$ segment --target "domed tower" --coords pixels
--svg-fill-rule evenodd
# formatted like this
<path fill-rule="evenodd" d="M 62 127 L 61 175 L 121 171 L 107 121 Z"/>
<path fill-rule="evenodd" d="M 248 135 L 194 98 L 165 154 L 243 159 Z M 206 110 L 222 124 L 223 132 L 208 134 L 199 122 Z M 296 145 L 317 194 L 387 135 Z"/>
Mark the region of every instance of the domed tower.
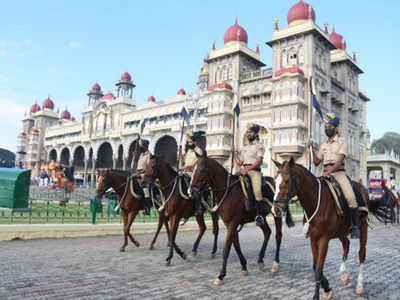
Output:
<path fill-rule="evenodd" d="M 117 87 L 117 97 L 127 97 L 131 99 L 133 98 L 133 90 L 135 87 L 135 83 L 134 85 L 131 76 L 128 72 L 126 72 L 122 74 L 121 78 L 116 85 Z"/>
<path fill-rule="evenodd" d="M 53 110 L 54 108 L 54 104 L 52 100 L 51 100 L 50 97 L 46 98 L 42 103 L 42 106 L 43 110 Z"/>
<path fill-rule="evenodd" d="M 295 25 L 301 23 L 308 20 L 312 20 L 315 22 L 316 18 L 316 15 L 314 10 L 311 6 L 311 5 L 300 0 L 297 4 L 293 5 L 290 9 L 287 16 L 287 22 L 289 26 Z"/>
<path fill-rule="evenodd" d="M 21 132 L 18 136 L 17 141 L 17 147 L 15 163 L 15 167 L 18 168 L 24 168 L 25 166 L 25 157 L 27 148 L 27 144 L 28 138 L 27 140 L 27 135 L 25 132 Z"/>
<path fill-rule="evenodd" d="M 207 92 L 208 88 L 209 76 L 209 66 L 207 62 L 207 60 L 209 57 L 208 52 L 204 60 L 203 66 L 201 69 L 198 80 L 197 85 L 198 85 L 198 89 L 200 93 L 200 95 L 202 95 Z"/>
<path fill-rule="evenodd" d="M 94 105 L 97 104 L 98 100 L 103 97 L 103 93 L 102 93 L 100 85 L 97 83 L 95 83 L 92 87 L 92 88 L 87 95 L 89 97 L 88 102 L 88 106 Z"/>
<path fill-rule="evenodd" d="M 69 120 L 71 119 L 71 115 L 69 111 L 68 112 L 67 108 L 61 113 L 60 117 L 61 119 L 65 119 Z"/>

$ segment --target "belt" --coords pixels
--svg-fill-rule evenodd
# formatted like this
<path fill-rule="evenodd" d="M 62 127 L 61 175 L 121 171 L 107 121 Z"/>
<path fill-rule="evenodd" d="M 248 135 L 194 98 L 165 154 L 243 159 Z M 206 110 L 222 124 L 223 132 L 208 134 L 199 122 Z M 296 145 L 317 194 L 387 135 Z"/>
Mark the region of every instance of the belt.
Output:
<path fill-rule="evenodd" d="M 325 169 L 326 171 L 328 166 L 332 166 L 335 164 L 333 163 L 327 163 L 329 164 L 324 164 L 323 168 L 325 172 Z M 343 162 L 339 169 L 338 169 L 333 172 L 341 171 L 345 171 L 344 164 Z"/>
<path fill-rule="evenodd" d="M 261 168 L 259 167 L 257 168 L 251 169 L 255 171 L 261 172 Z M 252 164 L 245 164 L 242 166 L 252 166 Z"/>

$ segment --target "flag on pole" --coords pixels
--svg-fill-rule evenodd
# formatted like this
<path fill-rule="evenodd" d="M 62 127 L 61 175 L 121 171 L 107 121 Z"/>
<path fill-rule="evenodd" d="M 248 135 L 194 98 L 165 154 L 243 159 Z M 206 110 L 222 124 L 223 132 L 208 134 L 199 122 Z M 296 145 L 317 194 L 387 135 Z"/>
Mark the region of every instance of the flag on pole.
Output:
<path fill-rule="evenodd" d="M 143 131 L 146 125 L 147 119 L 142 119 L 140 122 L 139 126 L 140 128 L 140 137 L 143 133 Z"/>
<path fill-rule="evenodd" d="M 315 108 L 319 115 L 320 115 L 321 119 L 323 119 L 323 116 L 321 108 L 315 94 L 314 89 L 312 77 L 310 77 L 310 90 L 313 103 L 313 107 Z"/>
<path fill-rule="evenodd" d="M 239 128 L 239 122 L 240 108 L 239 103 L 238 101 L 234 107 L 233 111 L 236 116 L 237 124 L 237 128 Z"/>
<path fill-rule="evenodd" d="M 191 127 L 190 126 L 190 117 L 187 110 L 186 110 L 185 106 L 183 106 L 181 112 L 181 114 L 187 124 L 187 128 Z"/>

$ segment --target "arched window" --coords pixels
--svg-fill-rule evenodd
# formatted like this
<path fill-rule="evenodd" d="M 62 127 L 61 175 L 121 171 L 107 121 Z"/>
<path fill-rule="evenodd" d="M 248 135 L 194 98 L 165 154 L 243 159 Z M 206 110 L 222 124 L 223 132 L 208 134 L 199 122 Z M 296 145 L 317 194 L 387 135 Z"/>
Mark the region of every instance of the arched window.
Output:
<path fill-rule="evenodd" d="M 297 65 L 297 53 L 296 49 L 293 48 L 289 50 L 289 65 Z"/>

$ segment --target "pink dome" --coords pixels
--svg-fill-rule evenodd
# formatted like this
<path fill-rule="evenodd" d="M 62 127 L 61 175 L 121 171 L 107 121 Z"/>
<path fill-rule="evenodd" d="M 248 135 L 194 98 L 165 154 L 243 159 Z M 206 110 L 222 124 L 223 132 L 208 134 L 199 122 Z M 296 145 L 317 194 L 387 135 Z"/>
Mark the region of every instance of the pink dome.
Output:
<path fill-rule="evenodd" d="M 57 122 L 58 124 L 62 124 L 62 120 L 58 120 Z"/>
<path fill-rule="evenodd" d="M 54 108 L 54 104 L 52 100 L 49 97 L 43 101 L 42 105 L 43 109 L 45 108 L 53 110 Z"/>
<path fill-rule="evenodd" d="M 238 25 L 238 22 L 236 18 L 235 24 L 233 26 L 229 27 L 224 36 L 224 42 L 225 44 L 232 41 L 238 41 L 243 42 L 247 44 L 248 42 L 248 36 L 246 30 L 242 27 Z"/>
<path fill-rule="evenodd" d="M 64 110 L 61 114 L 61 119 L 70 119 L 71 117 L 70 112 L 69 114 L 68 110 Z"/>
<path fill-rule="evenodd" d="M 343 36 L 335 32 L 335 27 L 332 28 L 332 32 L 330 35 L 330 41 L 339 49 L 346 50 L 346 44 L 344 39 Z"/>
<path fill-rule="evenodd" d="M 20 136 L 26 136 L 28 135 L 24 132 L 22 132 L 21 131 Z"/>
<path fill-rule="evenodd" d="M 186 93 L 184 89 L 182 88 L 180 89 L 179 89 L 177 94 L 180 95 L 186 95 Z"/>
<path fill-rule="evenodd" d="M 100 101 L 105 100 L 107 100 L 111 101 L 115 99 L 115 96 L 110 92 L 108 93 L 101 98 Z"/>
<path fill-rule="evenodd" d="M 32 113 L 35 113 L 41 110 L 40 106 L 36 103 L 32 105 L 30 109 L 31 114 Z"/>
<path fill-rule="evenodd" d="M 150 102 L 155 102 L 156 100 L 154 96 L 149 96 L 151 97 L 148 97 L 147 101 Z"/>
<path fill-rule="evenodd" d="M 71 117 L 70 121 L 71 120 L 72 121 L 76 121 L 75 117 Z"/>
<path fill-rule="evenodd" d="M 35 133 L 39 133 L 39 130 L 37 129 L 33 129 L 32 132 Z"/>
<path fill-rule="evenodd" d="M 122 74 L 121 78 L 122 80 L 126 80 L 131 81 L 131 75 L 127 72 L 126 72 Z"/>
<path fill-rule="evenodd" d="M 99 91 L 101 90 L 101 88 L 99 84 L 97 83 L 96 83 L 92 86 L 92 90 Z"/>
<path fill-rule="evenodd" d="M 291 7 L 288 13 L 287 20 L 288 24 L 292 23 L 293 21 L 302 20 L 306 20 L 310 19 L 309 8 L 310 6 L 311 8 L 311 19 L 315 22 L 316 17 L 314 9 L 307 3 L 306 3 L 301 0 L 298 3 Z"/>

